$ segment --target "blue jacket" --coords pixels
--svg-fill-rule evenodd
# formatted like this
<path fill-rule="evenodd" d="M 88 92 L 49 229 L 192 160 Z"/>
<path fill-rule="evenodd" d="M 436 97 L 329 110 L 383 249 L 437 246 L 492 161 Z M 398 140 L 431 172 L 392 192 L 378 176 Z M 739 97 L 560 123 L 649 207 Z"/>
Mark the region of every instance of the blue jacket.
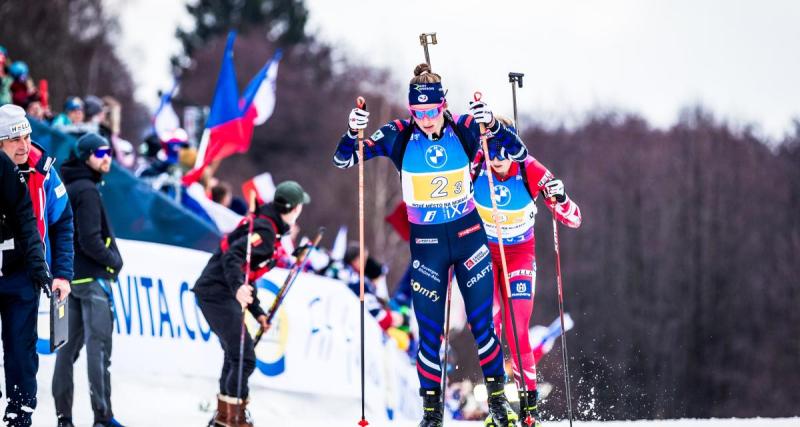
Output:
<path fill-rule="evenodd" d="M 45 248 L 46 260 L 49 266 L 53 277 L 69 280 L 73 280 L 73 265 L 74 255 L 73 236 L 74 232 L 73 215 L 65 186 L 54 166 L 55 158 L 49 157 L 42 147 L 33 142 L 27 164 L 20 165 L 20 170 L 26 178 L 31 194 L 37 221 Z M 43 205 L 45 210 L 40 210 Z"/>

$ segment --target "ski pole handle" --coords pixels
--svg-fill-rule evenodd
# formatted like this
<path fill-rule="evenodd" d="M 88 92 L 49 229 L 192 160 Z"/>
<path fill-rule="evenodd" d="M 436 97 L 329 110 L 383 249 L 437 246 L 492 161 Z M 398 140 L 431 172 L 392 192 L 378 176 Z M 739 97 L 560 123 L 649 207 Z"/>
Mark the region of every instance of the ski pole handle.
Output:
<path fill-rule="evenodd" d="M 358 96 L 356 102 L 356 107 L 362 110 L 366 111 L 367 109 L 366 101 L 364 97 L 360 96 Z M 364 133 L 363 129 L 359 129 L 358 132 L 358 142 L 360 146 L 363 143 Z"/>
<path fill-rule="evenodd" d="M 485 124 L 481 123 L 479 123 L 480 132 L 481 136 L 482 142 L 485 146 L 486 142 L 485 135 L 486 129 Z M 482 97 L 482 93 L 479 91 L 475 91 L 473 97 L 473 98 L 475 102 L 479 102 L 480 101 Z M 485 155 L 488 157 L 488 150 Z M 482 148 L 486 149 L 486 146 Z"/>

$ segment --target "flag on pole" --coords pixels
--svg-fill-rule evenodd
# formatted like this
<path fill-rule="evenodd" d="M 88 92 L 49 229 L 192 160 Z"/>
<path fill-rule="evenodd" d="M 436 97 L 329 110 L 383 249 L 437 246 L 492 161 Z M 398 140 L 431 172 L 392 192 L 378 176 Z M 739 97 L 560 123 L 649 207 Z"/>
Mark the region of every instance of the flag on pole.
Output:
<path fill-rule="evenodd" d="M 249 200 L 249 194 L 255 192 L 258 203 L 263 204 L 272 201 L 275 191 L 275 186 L 271 174 L 267 172 L 265 172 L 246 181 L 242 185 L 242 192 Z"/>
<path fill-rule="evenodd" d="M 174 110 L 172 104 L 172 99 L 177 91 L 178 87 L 177 80 L 169 92 L 162 94 L 159 105 L 152 119 L 152 126 L 154 132 L 162 142 L 166 141 L 180 126 L 180 121 L 178 116 Z"/>
<path fill-rule="evenodd" d="M 275 99 L 275 80 L 281 52 L 277 52 L 269 62 L 258 72 L 245 89 L 244 95 L 240 100 L 237 87 L 233 57 L 233 45 L 237 33 L 231 31 L 229 35 L 215 92 L 209 115 L 199 148 L 195 168 L 183 177 L 183 183 L 187 185 L 198 180 L 208 165 L 236 153 L 243 153 L 249 150 L 254 126 L 264 123 L 274 111 Z"/>

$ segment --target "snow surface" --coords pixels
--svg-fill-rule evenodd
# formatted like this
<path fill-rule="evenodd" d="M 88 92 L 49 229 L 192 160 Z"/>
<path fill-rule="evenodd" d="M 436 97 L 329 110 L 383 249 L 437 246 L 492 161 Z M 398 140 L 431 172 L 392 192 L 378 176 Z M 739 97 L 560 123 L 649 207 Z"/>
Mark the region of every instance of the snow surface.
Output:
<path fill-rule="evenodd" d="M 129 427 L 172 426 L 205 426 L 213 413 L 217 383 L 201 377 L 161 377 L 114 374 L 112 365 L 112 400 L 116 418 Z M 347 399 L 323 399 L 314 396 L 279 392 L 259 387 L 251 390 L 251 413 L 257 426 L 301 426 L 356 427 L 360 416 L 360 402 Z M 737 419 L 603 422 L 575 422 L 574 426 L 593 427 L 769 427 L 800 426 L 800 418 L 781 419 Z M 55 357 L 40 357 L 39 386 L 39 404 L 33 417 L 33 427 L 52 427 L 55 423 L 55 413 L 51 390 L 52 371 Z M 81 357 L 76 364 L 75 379 L 74 421 L 77 427 L 91 426 L 92 420 L 85 366 L 85 358 Z M 458 422 L 448 421 L 446 426 L 475 427 L 482 426 L 483 422 Z M 417 421 L 405 421 L 387 424 L 392 427 L 417 427 Z M 568 422 L 546 422 L 547 426 L 566 427 Z M 5 410 L 5 399 L 0 399 L 0 410 Z M 371 421 L 370 426 L 378 427 L 382 425 Z"/>

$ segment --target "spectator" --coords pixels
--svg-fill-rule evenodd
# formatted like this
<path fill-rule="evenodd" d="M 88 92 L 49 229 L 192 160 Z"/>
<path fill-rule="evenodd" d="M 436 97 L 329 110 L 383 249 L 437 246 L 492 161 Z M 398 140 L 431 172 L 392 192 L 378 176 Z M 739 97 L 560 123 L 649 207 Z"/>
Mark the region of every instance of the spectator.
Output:
<path fill-rule="evenodd" d="M 11 92 L 10 87 L 13 81 L 13 79 L 9 73 L 7 64 L 8 60 L 7 51 L 4 46 L 0 46 L 0 105 L 8 104 L 12 102 Z"/>
<path fill-rule="evenodd" d="M 402 315 L 398 313 L 393 313 L 388 308 L 385 303 L 378 298 L 377 293 L 377 288 L 374 282 L 380 275 L 370 278 L 367 274 L 370 264 L 368 252 L 365 255 L 365 278 L 364 282 L 365 300 L 365 305 L 370 314 L 376 319 L 383 330 L 387 331 L 392 327 L 401 325 L 403 321 Z M 335 262 L 326 269 L 324 275 L 340 280 L 346 284 L 356 295 L 360 295 L 360 267 L 359 263 L 360 251 L 359 246 L 355 245 L 351 245 L 346 249 L 344 259 L 340 262 Z M 382 267 L 373 268 L 371 269 L 382 273 Z"/>
<path fill-rule="evenodd" d="M 301 214 L 304 206 L 310 202 L 310 197 L 297 182 L 287 181 L 277 186 L 274 201 L 258 207 L 250 231 L 247 222 L 242 222 L 235 230 L 225 237 L 209 261 L 193 288 L 197 302 L 211 329 L 218 337 L 224 353 L 224 359 L 219 383 L 218 408 L 210 425 L 218 425 L 244 427 L 253 425 L 246 411 L 249 393 L 248 380 L 256 366 L 255 344 L 248 333 L 244 337 L 244 341 L 240 341 L 241 313 L 246 307 L 258 321 L 263 331 L 268 328 L 267 317 L 259 303 L 258 297 L 251 284 L 272 268 L 272 261 L 281 236 L 289 232 L 290 227 Z M 237 369 L 241 375 L 241 382 L 237 381 Z M 243 350 L 241 360 L 239 350 L 240 346 Z M 245 277 L 245 270 L 249 273 L 249 277 Z"/>
<path fill-rule="evenodd" d="M 45 108 L 42 104 L 42 100 L 41 96 L 38 92 L 32 94 L 29 96 L 27 105 L 26 112 L 28 116 L 36 119 L 43 122 L 49 122 L 52 118 L 52 114 L 49 109 L 50 108 Z"/>
<path fill-rule="evenodd" d="M 26 63 L 21 61 L 14 61 L 9 68 L 9 72 L 14 81 L 10 84 L 10 89 L 13 103 L 26 109 L 28 98 L 33 91 L 36 91 L 32 81 L 29 77 L 29 69 Z"/>
<path fill-rule="evenodd" d="M 110 142 L 111 140 L 111 129 L 102 125 L 107 121 L 107 114 L 106 109 L 102 100 L 96 96 L 92 95 L 89 95 L 84 98 L 84 107 L 85 117 L 84 121 L 88 125 L 87 129 L 97 133 Z"/>
<path fill-rule="evenodd" d="M 23 109 L 15 105 L 0 106 L 0 117 L 11 117 L 27 130 L 14 137 L 0 141 L 0 148 L 18 167 L 28 186 L 39 231 L 45 247 L 45 257 L 54 278 L 52 287 L 61 291 L 64 298 L 70 291 L 69 283 L 73 275 L 73 214 L 67 197 L 65 188 L 58 173 L 50 167 L 55 163 L 55 158 L 49 157 L 41 146 L 32 142 L 30 137 L 31 129 Z"/>
<path fill-rule="evenodd" d="M 104 174 L 109 172 L 112 162 L 109 142 L 97 134 L 89 133 L 79 139 L 74 153 L 61 168 L 74 214 L 75 222 L 75 278 L 69 304 L 69 341 L 57 354 L 52 389 L 59 426 L 71 426 L 73 393 L 73 366 L 85 341 L 91 401 L 95 426 L 120 426 L 114 419 L 110 397 L 110 374 L 109 369 L 112 346 L 113 321 L 111 284 L 116 281 L 123 264 L 98 187 Z"/>
<path fill-rule="evenodd" d="M 51 278 L 30 197 L 25 185 L 25 181 L 13 161 L 9 159 L 4 150 L 0 150 L 0 257 L 0 320 L 2 327 L 6 397 L 7 403 L 4 421 L 10 426 L 30 426 L 32 410 L 36 408 L 38 357 L 36 352 L 38 297 L 39 288 L 50 290 Z M 4 146 L 14 140 L 18 140 L 31 131 L 25 117 L 7 106 L 0 108 L 0 139 Z"/>
<path fill-rule="evenodd" d="M 210 195 L 211 200 L 225 207 L 229 207 L 233 199 L 231 187 L 228 183 L 220 181 L 216 185 L 211 188 Z"/>
<path fill-rule="evenodd" d="M 105 120 L 100 124 L 101 136 L 104 129 L 110 136 L 109 141 L 111 142 L 113 150 L 114 158 L 118 163 L 127 169 L 132 169 L 135 165 L 136 160 L 133 145 L 128 141 L 121 137 L 121 104 L 114 98 L 110 96 L 104 96 L 102 100 L 105 113 Z"/>
<path fill-rule="evenodd" d="M 80 97 L 68 97 L 64 105 L 64 111 L 54 118 L 52 126 L 62 131 L 66 126 L 80 124 L 84 122 L 84 104 Z"/>

